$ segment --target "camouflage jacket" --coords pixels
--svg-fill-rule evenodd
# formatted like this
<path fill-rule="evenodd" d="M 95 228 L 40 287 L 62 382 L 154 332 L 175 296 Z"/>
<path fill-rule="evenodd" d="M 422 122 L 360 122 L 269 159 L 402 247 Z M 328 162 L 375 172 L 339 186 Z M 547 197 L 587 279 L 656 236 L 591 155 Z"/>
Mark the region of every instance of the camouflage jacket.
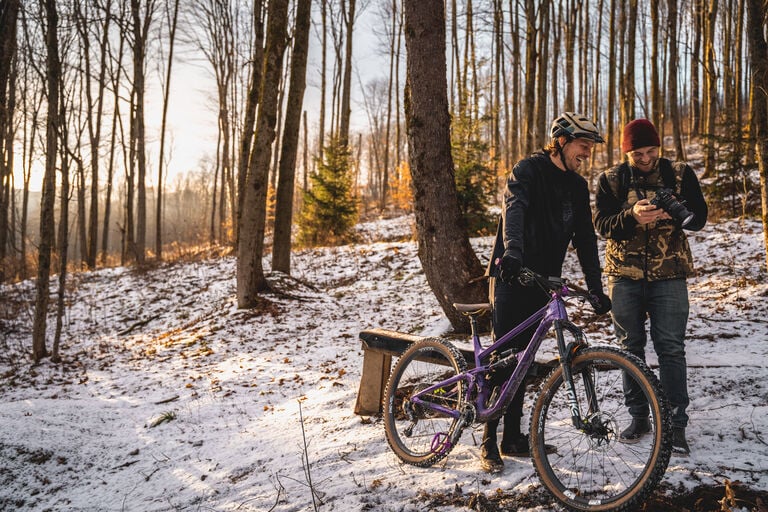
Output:
<path fill-rule="evenodd" d="M 661 157 L 655 170 L 643 173 L 631 168 L 626 162 L 605 172 L 600 176 L 596 198 L 595 226 L 600 235 L 607 237 L 604 274 L 638 280 L 642 279 L 653 281 L 688 277 L 694 274 L 693 260 L 687 238 L 679 220 L 663 220 L 640 226 L 631 213 L 632 205 L 644 197 L 653 199 L 659 187 L 671 188 L 684 202 L 687 208 L 695 214 L 695 218 L 685 229 L 696 231 L 706 225 L 707 209 L 696 175 L 690 167 L 681 161 L 673 163 Z"/>

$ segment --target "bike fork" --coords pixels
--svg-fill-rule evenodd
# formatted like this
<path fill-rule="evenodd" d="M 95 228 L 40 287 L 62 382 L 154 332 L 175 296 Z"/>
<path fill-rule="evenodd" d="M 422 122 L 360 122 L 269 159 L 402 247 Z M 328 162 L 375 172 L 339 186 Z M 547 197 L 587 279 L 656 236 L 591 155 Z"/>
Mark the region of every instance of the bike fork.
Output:
<path fill-rule="evenodd" d="M 571 421 L 575 428 L 582 430 L 587 426 L 581 414 L 577 397 L 575 384 L 573 379 L 572 362 L 578 348 L 586 344 L 582 333 L 568 322 L 560 320 L 555 320 L 554 325 L 556 334 L 558 350 L 561 357 L 561 365 L 563 372 L 563 378 L 566 385 L 569 406 L 571 413 Z M 585 391 L 589 407 L 589 412 L 588 416 L 592 416 L 598 412 L 598 408 L 594 388 L 594 383 L 592 377 L 587 370 L 582 373 L 584 380 Z M 566 346 L 563 334 L 563 329 L 567 329 L 575 335 L 576 341 L 570 343 Z"/>

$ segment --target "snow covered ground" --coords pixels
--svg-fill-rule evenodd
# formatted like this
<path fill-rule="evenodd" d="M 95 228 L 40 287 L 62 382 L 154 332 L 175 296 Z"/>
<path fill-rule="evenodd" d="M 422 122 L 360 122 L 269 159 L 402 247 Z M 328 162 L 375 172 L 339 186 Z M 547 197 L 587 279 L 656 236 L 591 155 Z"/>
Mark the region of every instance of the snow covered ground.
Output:
<path fill-rule="evenodd" d="M 0 510 L 146 511 L 185 510 L 248 511 L 376 511 L 467 510 L 429 497 L 475 493 L 491 496 L 499 490 L 536 498 L 529 511 L 559 510 L 541 490 L 531 463 L 525 459 L 507 459 L 504 473 L 490 477 L 480 471 L 477 458 L 481 427 L 466 430 L 461 443 L 440 466 L 426 469 L 402 465 L 387 447 L 381 419 L 353 414 L 363 360 L 358 331 L 376 326 L 416 334 L 437 334 L 449 327 L 425 281 L 411 237 L 412 217 L 360 225 L 363 244 L 294 253 L 292 278 L 273 274 L 283 293 L 264 295 L 262 307 L 251 311 L 237 310 L 235 296 L 235 260 L 232 256 L 145 270 L 115 268 L 71 276 L 61 353 L 65 363 L 30 365 L 33 287 L 30 281 L 0 289 Z M 688 430 L 692 456 L 672 459 L 662 487 L 666 494 L 737 480 L 757 491 L 768 491 L 768 297 L 762 229 L 757 221 L 714 223 L 689 238 L 700 275 L 691 281 L 691 314 L 688 345 L 691 423 Z M 590 323 L 588 330 L 592 344 L 613 344 L 611 329 L 604 320 Z M 472 240 L 482 260 L 489 253 L 490 237 Z M 579 278 L 575 255 L 569 255 L 565 275 Z M 589 311 L 575 309 L 573 320 L 589 319 Z"/>

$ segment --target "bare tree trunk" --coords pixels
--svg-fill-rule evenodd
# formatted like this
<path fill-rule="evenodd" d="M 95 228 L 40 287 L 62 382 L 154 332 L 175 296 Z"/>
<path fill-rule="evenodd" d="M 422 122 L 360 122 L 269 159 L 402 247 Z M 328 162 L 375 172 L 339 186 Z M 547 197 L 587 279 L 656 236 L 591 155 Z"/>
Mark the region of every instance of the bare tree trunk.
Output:
<path fill-rule="evenodd" d="M 575 87 L 570 86 L 570 84 L 575 84 L 575 42 L 576 38 L 577 22 L 579 16 L 582 0 L 569 0 L 566 4 L 565 45 L 565 61 L 566 95 L 563 110 L 568 111 L 575 111 Z M 586 82 L 582 85 L 586 86 Z"/>
<path fill-rule="evenodd" d="M 290 274 L 291 232 L 293 213 L 293 203 L 296 161 L 303 100 L 306 83 L 306 73 L 311 15 L 311 0 L 298 0 L 295 25 L 289 88 L 284 130 L 280 155 L 278 184 L 276 201 L 272 269 Z"/>
<path fill-rule="evenodd" d="M 760 181 L 760 189 L 764 246 L 768 250 L 768 42 L 765 37 L 764 28 L 766 17 L 768 13 L 765 2 L 758 0 L 747 0 L 747 39 L 749 47 L 752 88 L 751 115 L 756 131 L 755 135 Z M 768 255 L 763 263 L 768 270 Z"/>
<path fill-rule="evenodd" d="M 651 34 L 651 55 L 650 59 L 651 63 L 651 120 L 657 128 L 661 131 L 662 113 L 662 103 L 659 73 L 659 50 L 660 46 L 659 35 L 659 30 L 660 26 L 659 15 L 660 4 L 659 0 L 650 0 Z"/>
<path fill-rule="evenodd" d="M 356 0 L 349 0 L 349 11 L 343 13 L 345 20 L 346 31 L 345 38 L 345 51 L 342 92 L 341 98 L 340 117 L 339 139 L 342 146 L 348 145 L 349 139 L 349 131 L 351 111 L 351 89 L 352 67 L 353 37 L 353 33 L 355 18 L 356 4 Z M 343 3 L 347 0 L 342 0 L 342 9 Z"/>
<path fill-rule="evenodd" d="M 634 107 L 636 98 L 635 93 L 635 76 L 634 71 L 636 66 L 635 62 L 636 44 L 637 4 L 637 0 L 630 0 L 623 8 L 626 13 L 628 23 L 625 38 L 626 58 L 622 60 L 626 64 L 620 86 L 621 95 L 620 102 L 622 107 L 620 125 L 623 125 L 635 118 L 635 112 Z"/>
<path fill-rule="evenodd" d="M 683 148 L 681 128 L 681 121 L 679 113 L 678 76 L 678 42 L 677 38 L 678 22 L 678 15 L 677 0 L 667 0 L 669 13 L 668 18 L 669 52 L 669 75 L 668 79 L 669 87 L 669 103 L 670 119 L 672 126 L 676 157 L 677 160 L 685 161 L 686 157 Z"/>
<path fill-rule="evenodd" d="M 604 0 L 598 0 L 597 10 L 598 12 L 598 20 L 594 44 L 594 59 L 593 66 L 594 70 L 592 104 L 593 109 L 592 114 L 593 119 L 597 120 L 600 119 L 601 105 L 600 99 L 601 83 L 600 75 L 601 63 L 601 52 L 600 50 L 602 41 L 603 15 Z M 606 117 L 606 145 L 605 143 L 606 159 L 605 164 L 607 166 L 612 164 L 612 143 L 613 139 L 611 130 L 613 126 L 608 119 L 610 119 L 610 111 Z M 595 164 L 596 152 L 593 152 L 590 164 L 590 169 L 595 169 Z"/>
<path fill-rule="evenodd" d="M 25 280 L 28 276 L 27 261 L 27 236 L 29 209 L 30 183 L 35 150 L 34 140 L 36 140 L 39 115 L 42 103 L 43 91 L 39 91 L 39 98 L 33 93 L 29 94 L 29 67 L 28 62 L 24 67 L 23 89 L 28 92 L 22 96 L 22 109 L 26 112 L 31 112 L 31 121 L 28 116 L 24 116 L 24 126 L 23 130 L 24 135 L 22 160 L 23 172 L 23 181 L 20 235 L 20 278 Z"/>
<path fill-rule="evenodd" d="M 19 0 L 10 0 L 0 11 L 0 268 L 0 284 L 6 279 L 5 271 L 11 239 L 12 225 L 9 221 L 13 191 L 13 149 L 15 90 L 14 69 L 17 58 L 17 23 L 20 4 Z"/>
<path fill-rule="evenodd" d="M 507 145 L 511 147 L 513 152 L 506 163 L 507 171 L 510 171 L 513 158 L 517 159 L 522 156 L 523 148 L 523 144 L 526 139 L 525 133 L 521 135 L 519 128 L 512 129 L 511 122 L 512 119 L 519 120 L 521 116 L 520 108 L 521 104 L 520 98 L 521 94 L 521 79 L 519 73 L 512 73 L 511 80 L 512 80 L 511 95 L 504 99 L 506 104 L 511 97 L 512 103 L 511 116 L 508 115 L 507 128 L 507 133 L 509 133 Z M 521 61 L 521 55 L 520 16 L 517 8 L 513 8 L 513 0 L 509 0 L 509 9 L 512 14 L 510 21 L 510 32 L 512 35 L 512 51 L 511 56 L 510 69 L 518 69 L 522 66 Z M 526 127 L 524 119 L 519 125 Z"/>
<path fill-rule="evenodd" d="M 607 88 L 606 133 L 606 138 L 607 164 L 611 165 L 613 158 L 613 151 L 616 146 L 615 141 L 615 118 L 614 114 L 616 107 L 616 66 L 612 64 L 616 61 L 616 48 L 618 39 L 616 25 L 616 20 L 617 0 L 610 0 L 609 27 L 610 34 L 609 41 L 608 67 L 609 67 Z"/>
<path fill-rule="evenodd" d="M 503 33 L 504 27 L 504 18 L 502 0 L 493 0 L 493 36 L 492 40 L 493 70 L 493 78 L 491 79 L 492 93 L 490 96 L 492 102 L 491 111 L 491 118 L 492 122 L 491 131 L 491 152 L 494 177 L 498 177 L 499 173 L 499 165 L 502 155 L 501 124 L 502 112 L 502 96 L 501 92 L 504 73 L 504 37 Z"/>
<path fill-rule="evenodd" d="M 414 206 L 419 242 L 419 256 L 430 286 L 455 330 L 466 332 L 468 325 L 467 319 L 453 308 L 452 302 L 487 301 L 487 287 L 484 281 L 472 280 L 482 275 L 483 269 L 470 244 L 460 214 L 454 180 L 454 169 L 451 155 L 450 118 L 448 109 L 445 52 L 445 14 L 442 0 L 405 0 L 404 5 L 407 58 L 407 77 L 405 107 L 414 195 Z"/>
<path fill-rule="evenodd" d="M 535 122 L 536 88 L 536 66 L 539 57 L 537 51 L 536 5 L 534 0 L 525 0 L 526 18 L 526 79 L 524 97 L 524 117 L 523 124 L 525 131 L 524 153 L 529 154 L 533 152 L 535 148 L 537 126 Z"/>
<path fill-rule="evenodd" d="M 551 96 L 547 94 L 549 54 L 549 39 L 547 34 L 549 34 L 551 22 L 550 17 L 550 10 L 551 0 L 540 0 L 539 14 L 540 27 L 538 33 L 538 59 L 537 84 L 538 88 L 536 102 L 534 129 L 532 134 L 535 147 L 543 146 L 542 142 L 547 137 L 542 137 L 542 133 L 548 128 L 547 109 L 547 99 Z"/>
<path fill-rule="evenodd" d="M 143 264 L 146 256 L 147 209 L 146 198 L 146 177 L 147 167 L 146 156 L 145 95 L 145 70 L 146 52 L 150 26 L 154 12 L 156 0 L 145 0 L 143 18 L 141 10 L 140 0 L 131 0 L 133 65 L 133 80 L 134 108 L 131 118 L 134 150 L 136 159 L 137 197 L 136 226 L 136 234 L 134 251 L 137 263 Z"/>
<path fill-rule="evenodd" d="M 327 0 L 319 0 L 321 7 L 321 68 L 320 72 L 321 78 L 320 105 L 317 150 L 317 155 L 322 157 L 325 137 L 326 107 L 327 87 L 327 33 L 328 29 L 327 22 Z M 307 188 L 305 183 L 305 189 Z"/>
<path fill-rule="evenodd" d="M 702 41 L 702 34 L 704 30 L 704 25 L 703 20 L 705 15 L 705 11 L 703 5 L 704 0 L 692 0 L 691 5 L 692 30 L 694 38 L 691 50 L 690 72 L 691 82 L 691 115 L 689 132 L 691 136 L 697 136 L 701 131 L 701 95 L 702 91 L 700 74 L 701 66 L 700 60 Z"/>
<path fill-rule="evenodd" d="M 83 258 L 88 268 L 95 268 L 98 243 L 99 182 L 100 168 L 100 153 L 102 119 L 106 81 L 109 28 L 112 16 L 106 14 L 100 27 L 101 35 L 99 43 L 99 68 L 97 82 L 97 97 L 94 102 L 91 79 L 86 79 L 84 85 L 87 103 L 86 118 L 90 148 L 90 163 L 91 171 L 89 216 L 86 222 L 85 211 L 85 204 L 84 175 L 79 183 L 79 201 L 82 205 L 79 217 L 83 232 L 81 247 Z M 91 64 L 90 35 L 91 27 L 95 24 L 94 20 L 99 18 L 89 16 L 89 3 L 75 4 L 75 19 L 82 47 L 82 52 L 85 69 L 85 76 L 90 77 L 94 72 Z M 111 14 L 111 0 L 107 0 L 104 6 L 104 11 Z"/>
<path fill-rule="evenodd" d="M 61 173 L 60 216 L 58 228 L 58 252 L 59 268 L 56 315 L 56 323 L 51 355 L 51 361 L 55 363 L 61 362 L 59 350 L 65 311 L 66 283 L 68 258 L 69 238 L 69 193 L 70 187 L 69 174 L 68 139 L 68 130 L 66 126 L 62 126 L 61 157 Z M 60 107 L 60 119 L 66 119 L 63 101 Z M 84 171 L 81 159 L 78 163 L 81 180 Z M 80 184 L 83 191 L 83 202 L 84 200 L 84 187 Z M 83 227 L 84 216 L 80 223 Z M 66 96 L 62 93 L 62 99 Z M 84 214 L 84 203 L 82 209 Z"/>
<path fill-rule="evenodd" d="M 393 0 L 391 4 L 391 23 L 389 38 L 389 70 L 388 83 L 387 106 L 383 162 L 383 174 L 381 188 L 379 209 L 383 212 L 386 208 L 389 184 L 390 148 L 390 137 L 392 110 L 392 99 L 393 87 L 396 80 L 394 73 L 395 66 L 394 65 L 396 48 L 397 26 L 397 20 L 399 16 L 398 5 L 397 0 Z"/>
<path fill-rule="evenodd" d="M 239 245 L 241 218 L 245 193 L 245 186 L 248 173 L 248 167 L 253 139 L 256 111 L 259 100 L 259 89 L 261 82 L 262 65 L 264 57 L 263 50 L 264 31 L 263 8 L 263 0 L 254 1 L 253 14 L 254 36 L 250 69 L 251 77 L 247 95 L 238 159 L 238 209 L 236 217 L 235 234 L 235 242 Z"/>
<path fill-rule="evenodd" d="M 32 356 L 35 363 L 49 355 L 46 346 L 46 333 L 51 261 L 51 254 L 54 242 L 54 232 L 55 226 L 54 215 L 56 162 L 58 153 L 58 140 L 61 123 L 59 112 L 59 92 L 61 80 L 61 66 L 57 33 L 58 17 L 55 0 L 46 0 L 44 5 L 46 29 L 45 35 L 47 54 L 48 101 L 46 131 L 46 148 L 45 171 L 42 190 L 40 221 L 40 240 L 38 252 L 38 275 L 36 285 L 36 298 L 33 328 L 33 343 Z"/>
<path fill-rule="evenodd" d="M 307 113 L 304 109 L 303 116 L 303 176 L 302 191 L 306 192 L 308 188 L 309 162 L 309 156 L 308 149 L 309 143 L 308 138 L 308 128 Z"/>
<path fill-rule="evenodd" d="M 287 21 L 288 0 L 272 0 L 269 4 L 267 35 L 265 54 L 264 73 L 260 86 L 258 119 L 256 127 L 254 147 L 249 163 L 249 168 L 244 192 L 243 209 L 240 218 L 240 240 L 238 246 L 237 279 L 237 290 L 238 308 L 250 308 L 258 304 L 258 293 L 268 288 L 262 265 L 264 242 L 268 177 L 272 143 L 275 137 L 277 97 L 282 69 L 282 60 L 287 41 L 286 27 Z"/>
<path fill-rule="evenodd" d="M 122 29 L 121 32 L 117 56 L 111 55 L 107 62 L 117 61 L 111 72 L 111 81 L 113 92 L 114 100 L 107 172 L 104 215 L 103 222 L 101 252 L 101 263 L 105 264 L 107 259 L 109 248 L 109 241 L 112 195 L 116 146 L 117 130 L 118 119 L 120 119 L 120 100 L 119 87 L 124 51 L 125 39 Z M 121 1 L 119 18 L 118 16 L 117 20 L 118 25 L 122 25 L 125 17 L 124 5 Z M 112 16 L 110 12 L 107 16 Z"/>
<path fill-rule="evenodd" d="M 164 175 L 163 176 L 164 163 L 167 117 L 174 49 L 179 7 L 179 0 L 173 0 L 173 12 L 169 14 L 168 22 L 169 26 L 169 50 L 163 94 L 163 102 L 161 123 L 160 146 L 158 161 L 158 173 L 156 198 L 156 216 L 155 251 L 157 260 L 162 260 L 163 203 Z"/>
<path fill-rule="evenodd" d="M 458 106 L 454 103 L 453 82 L 449 88 L 450 108 L 453 115 L 464 114 L 464 103 L 466 96 L 466 84 L 462 81 L 463 74 L 460 56 L 460 49 L 458 39 L 458 8 L 456 0 L 451 0 L 451 52 L 453 64 L 451 74 L 455 84 L 456 92 L 455 97 L 458 101 Z"/>
<path fill-rule="evenodd" d="M 714 172 L 715 164 L 715 149 L 714 140 L 716 132 L 715 124 L 716 114 L 717 92 L 717 71 L 715 65 L 715 37 L 716 19 L 718 3 L 717 0 L 710 0 L 709 9 L 707 15 L 707 26 L 704 46 L 706 54 L 706 64 L 705 69 L 707 80 L 706 109 L 706 123 L 705 134 L 709 139 L 706 145 L 705 154 L 705 168 L 701 178 L 705 178 L 709 176 Z"/>

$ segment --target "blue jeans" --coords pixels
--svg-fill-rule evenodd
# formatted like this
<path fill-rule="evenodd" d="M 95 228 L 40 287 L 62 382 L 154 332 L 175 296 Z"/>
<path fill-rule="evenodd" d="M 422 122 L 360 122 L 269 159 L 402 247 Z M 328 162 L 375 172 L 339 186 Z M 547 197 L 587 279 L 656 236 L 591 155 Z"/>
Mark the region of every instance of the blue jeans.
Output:
<path fill-rule="evenodd" d="M 632 280 L 611 275 L 608 279 L 608 291 L 613 304 L 612 314 L 616 336 L 625 349 L 644 360 L 647 339 L 645 324 L 647 318 L 650 322 L 650 335 L 659 363 L 659 373 L 662 387 L 672 408 L 672 423 L 674 427 L 686 427 L 689 419 L 686 410 L 689 404 L 687 385 L 687 368 L 684 341 L 689 311 L 687 283 L 685 279 L 674 279 L 658 281 Z M 639 390 L 624 382 L 625 401 L 631 415 L 637 418 L 647 417 L 649 413 L 647 401 Z"/>

